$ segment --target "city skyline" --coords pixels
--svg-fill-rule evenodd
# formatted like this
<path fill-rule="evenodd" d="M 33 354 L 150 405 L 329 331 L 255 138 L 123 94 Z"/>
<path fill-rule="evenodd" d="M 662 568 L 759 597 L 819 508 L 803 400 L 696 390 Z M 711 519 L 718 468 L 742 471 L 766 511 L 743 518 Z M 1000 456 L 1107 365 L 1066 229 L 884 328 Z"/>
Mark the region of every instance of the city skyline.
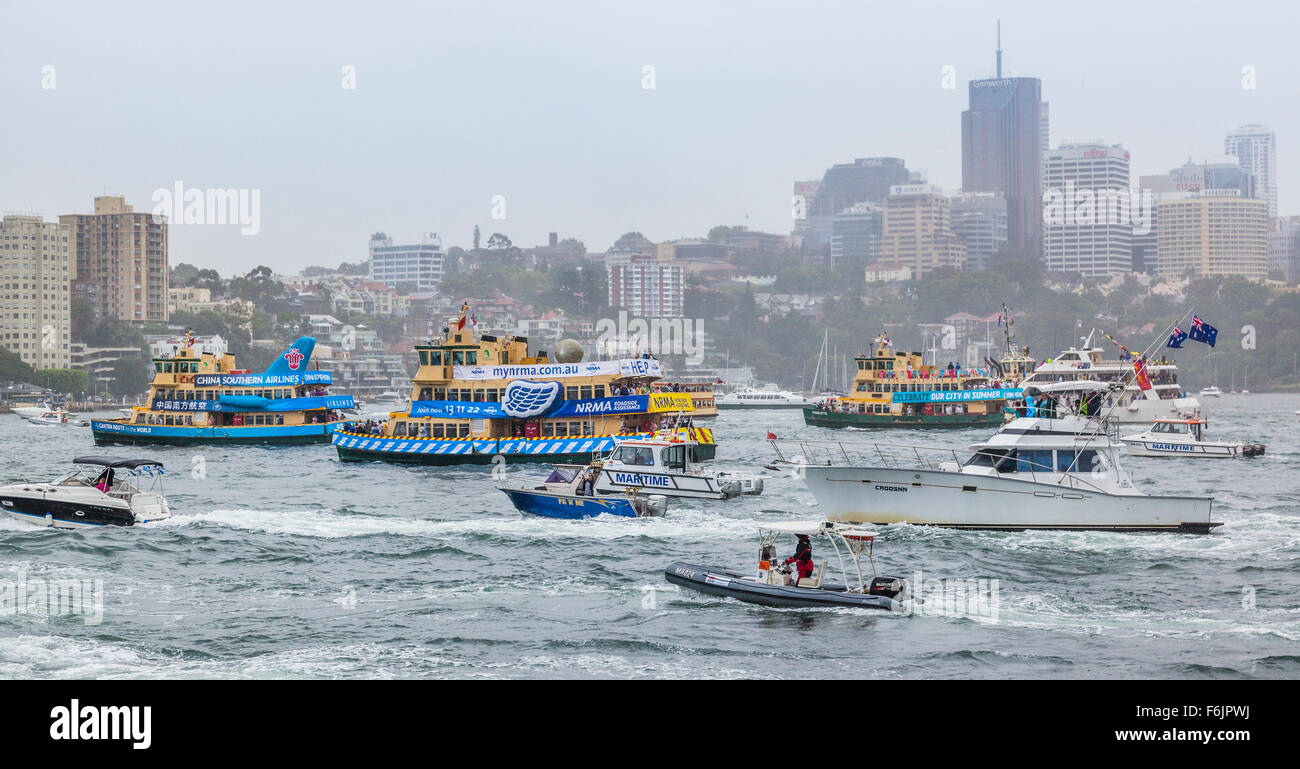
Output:
<path fill-rule="evenodd" d="M 490 9 L 452 8 L 401 14 L 327 6 L 309 16 L 316 35 L 301 36 L 302 14 L 291 8 L 245 8 L 192 28 L 161 12 L 132 14 L 129 22 L 103 9 L 79 9 L 76 17 L 59 18 L 57 6 L 11 8 L 15 28 L 60 25 L 59 39 L 20 36 L 0 54 L 0 85 L 15 114 L 42 115 L 42 120 L 8 121 L 2 135 L 14 148 L 0 209 L 55 219 L 99 195 L 122 195 L 139 211 L 150 210 L 153 191 L 172 187 L 261 190 L 259 233 L 244 237 L 238 225 L 171 225 L 171 261 L 242 272 L 264 263 L 283 271 L 364 259 L 370 233 L 385 230 L 401 242 L 437 230 L 447 246 L 469 247 L 474 227 L 507 233 L 518 246 L 545 244 L 549 231 L 580 239 L 599 252 L 625 231 L 638 229 L 653 241 L 700 235 L 719 223 L 789 233 L 791 183 L 860 157 L 897 157 L 949 192 L 961 187 L 960 119 L 969 82 L 994 75 L 995 21 L 1001 17 L 1004 76 L 1039 78 L 1051 108 L 1053 144 L 1107 138 L 1132 152 L 1134 177 L 1221 155 L 1228 132 L 1258 122 L 1277 133 L 1278 215 L 1296 213 L 1300 159 L 1288 151 L 1297 102 L 1280 24 L 1263 25 L 1250 13 L 1229 17 L 1205 3 L 1135 8 L 1116 3 L 1038 17 L 1027 2 L 972 8 L 951 4 L 928 14 L 830 3 L 817 10 L 843 19 L 838 26 L 801 21 L 798 8 L 757 4 L 741 17 L 721 7 L 647 11 L 512 8 L 509 22 Z M 1177 31 L 1213 23 L 1217 43 L 1188 58 Z M 1076 30 L 1083 25 L 1109 35 L 1114 58 L 1100 58 Z M 1257 89 L 1242 88 L 1245 66 L 1255 67 Z M 355 90 L 343 89 L 344 66 L 355 66 Z M 1296 14 L 1292 8 L 1268 8 L 1270 16 Z M 50 65 L 54 88 L 42 87 Z M 951 65 L 953 88 L 942 85 Z"/>

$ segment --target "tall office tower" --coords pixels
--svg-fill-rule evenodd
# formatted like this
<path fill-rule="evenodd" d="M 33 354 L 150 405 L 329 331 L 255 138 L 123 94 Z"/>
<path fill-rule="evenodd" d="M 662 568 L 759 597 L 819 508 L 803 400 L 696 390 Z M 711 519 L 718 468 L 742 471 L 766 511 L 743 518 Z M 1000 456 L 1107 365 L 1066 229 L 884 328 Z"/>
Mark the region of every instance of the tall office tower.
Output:
<path fill-rule="evenodd" d="M 60 223 L 69 225 L 77 282 L 93 284 L 95 291 L 83 294 L 97 301 L 96 317 L 140 323 L 168 321 L 167 297 L 169 274 L 168 251 L 168 225 L 166 220 L 155 222 L 151 213 L 135 212 L 122 196 L 101 196 L 94 198 L 94 214 L 71 214 L 59 216 Z"/>
<path fill-rule="evenodd" d="M 70 338 L 70 292 L 73 275 L 69 227 L 55 222 L 46 222 L 39 216 L 7 215 L 0 223 L 0 345 L 14 353 L 35 369 L 71 367 Z"/>
<path fill-rule="evenodd" d="M 1237 158 L 1242 169 L 1249 172 L 1255 178 L 1256 196 L 1266 200 L 1268 207 L 1268 217 L 1277 218 L 1276 158 L 1275 153 L 1275 133 L 1270 129 L 1260 124 L 1251 124 L 1237 129 L 1229 133 L 1225 140 L 1225 153 Z"/>
<path fill-rule="evenodd" d="M 614 308 L 625 308 L 633 315 L 646 318 L 659 317 L 680 317 L 684 309 L 685 269 L 683 263 L 673 259 L 659 259 L 655 255 L 641 251 L 612 249 L 606 253 L 609 305 Z"/>
<path fill-rule="evenodd" d="M 1130 272 L 1132 268 L 1132 231 L 1129 153 L 1121 145 L 1087 144 L 1066 144 L 1049 153 L 1045 164 L 1044 189 L 1044 260 L 1048 271 L 1074 273 L 1086 276 L 1109 275 Z"/>
<path fill-rule="evenodd" d="M 857 158 L 853 163 L 836 164 L 826 171 L 808 210 L 810 243 L 814 249 L 828 245 L 832 235 L 834 217 L 858 203 L 867 202 L 881 205 L 890 192 L 891 186 L 908 184 L 910 175 L 904 161 L 898 157 Z"/>
<path fill-rule="evenodd" d="M 1050 130 L 1049 103 L 1044 101 L 1040 105 L 1040 119 L 1039 146 L 1040 156 L 1045 163 L 1047 155 L 1050 150 Z"/>
<path fill-rule="evenodd" d="M 967 192 L 994 192 L 1004 196 L 1008 209 L 1008 246 L 1014 253 L 1041 255 L 1042 198 L 1041 111 L 1041 82 L 1036 78 L 1000 78 L 974 81 L 969 84 L 969 109 L 962 113 L 963 190 Z"/>
<path fill-rule="evenodd" d="M 966 270 L 986 270 L 993 259 L 1007 243 L 1007 212 L 1006 201 L 997 193 L 983 192 L 979 193 L 961 193 L 952 197 L 950 202 L 951 214 L 951 227 L 956 237 L 966 246 Z"/>
<path fill-rule="evenodd" d="M 444 257 L 441 240 L 437 233 L 427 233 L 416 243 L 405 245 L 394 245 L 392 238 L 383 233 L 375 233 L 369 241 L 369 279 L 396 289 L 405 288 L 415 292 L 435 292 L 444 273 Z"/>
<path fill-rule="evenodd" d="M 963 269 L 966 259 L 966 247 L 957 239 L 951 228 L 949 199 L 934 186 L 926 184 L 898 185 L 892 188 L 884 206 L 880 261 L 896 263 L 910 267 L 917 278 L 938 267 L 946 266 Z"/>
<path fill-rule="evenodd" d="M 877 261 L 883 223 L 881 206 L 865 202 L 853 205 L 833 218 L 830 267 L 842 268 L 854 274 L 861 274 L 865 267 Z"/>
<path fill-rule="evenodd" d="M 1269 255 L 1267 202 L 1262 199 L 1246 198 L 1227 193 L 1220 195 L 1189 194 L 1183 198 L 1163 197 L 1157 206 L 1158 276 L 1180 278 L 1190 274 L 1197 277 L 1235 275 L 1262 281 L 1267 276 Z"/>

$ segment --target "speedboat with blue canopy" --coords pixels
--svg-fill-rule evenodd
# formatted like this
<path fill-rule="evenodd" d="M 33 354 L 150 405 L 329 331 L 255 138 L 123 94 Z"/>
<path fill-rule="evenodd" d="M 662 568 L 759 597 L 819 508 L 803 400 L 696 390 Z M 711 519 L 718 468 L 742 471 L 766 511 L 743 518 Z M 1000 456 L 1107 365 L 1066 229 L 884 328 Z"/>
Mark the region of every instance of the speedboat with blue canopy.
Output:
<path fill-rule="evenodd" d="M 333 380 L 330 372 L 310 369 L 316 339 L 302 336 L 285 349 L 261 375 L 237 369 L 233 354 L 194 348 L 194 336 L 187 332 L 185 343 L 174 355 L 155 358 L 149 405 L 137 407 L 122 419 L 92 420 L 91 427 L 95 442 L 100 445 L 119 444 L 296 444 L 329 442 L 333 431 L 357 405 L 351 395 L 332 395 L 327 391 Z"/>
<path fill-rule="evenodd" d="M 170 518 L 170 511 L 162 492 L 163 464 L 153 459 L 83 456 L 73 460 L 75 468 L 51 482 L 22 482 L 0 487 L 0 509 L 12 518 L 39 526 L 63 529 L 83 529 L 107 526 L 131 526 Z M 141 491 L 140 479 L 148 480 L 149 491 Z"/>

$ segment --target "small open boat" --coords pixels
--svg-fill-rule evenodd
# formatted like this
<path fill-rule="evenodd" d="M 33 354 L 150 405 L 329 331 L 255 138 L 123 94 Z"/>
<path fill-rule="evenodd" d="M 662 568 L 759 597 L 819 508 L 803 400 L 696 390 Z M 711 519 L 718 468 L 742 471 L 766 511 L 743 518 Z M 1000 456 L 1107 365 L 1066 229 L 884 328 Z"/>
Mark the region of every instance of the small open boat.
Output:
<path fill-rule="evenodd" d="M 908 590 L 906 579 L 898 577 L 876 575 L 872 552 L 875 530 L 823 521 L 771 524 L 759 527 L 760 552 L 757 570 L 748 574 L 717 567 L 675 562 L 665 569 L 665 577 L 668 582 L 708 594 L 728 597 L 755 604 L 787 608 L 852 607 L 900 611 Z M 824 582 L 823 578 L 827 563 L 825 555 L 814 569 L 813 576 L 795 580 L 788 566 L 777 564 L 775 543 L 781 534 L 814 537 L 830 545 L 836 556 L 842 577 L 843 583 Z M 863 555 L 867 556 L 872 568 L 872 578 L 868 584 L 864 578 L 860 561 Z M 846 567 L 845 555 L 856 569 L 851 574 Z"/>
<path fill-rule="evenodd" d="M 507 494 L 514 506 L 522 512 L 545 517 L 571 519 L 590 518 L 605 514 L 626 517 L 662 516 L 666 511 L 666 497 L 657 494 L 643 495 L 634 491 L 613 495 L 594 494 L 587 474 L 581 467 L 562 466 L 554 469 L 543 483 L 498 486 L 500 490 Z"/>

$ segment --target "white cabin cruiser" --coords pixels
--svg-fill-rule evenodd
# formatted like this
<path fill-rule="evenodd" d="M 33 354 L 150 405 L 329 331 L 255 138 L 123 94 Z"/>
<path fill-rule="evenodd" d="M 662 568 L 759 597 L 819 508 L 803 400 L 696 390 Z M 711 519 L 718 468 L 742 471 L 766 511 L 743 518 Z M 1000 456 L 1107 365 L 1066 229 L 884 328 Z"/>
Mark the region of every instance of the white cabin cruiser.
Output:
<path fill-rule="evenodd" d="M 72 420 L 69 413 L 65 410 L 59 409 L 52 409 L 50 410 L 44 410 L 39 416 L 31 416 L 25 417 L 27 421 L 33 424 L 44 425 L 73 425 L 84 426 L 88 424 L 85 420 Z"/>
<path fill-rule="evenodd" d="M 41 526 L 63 529 L 95 528 L 105 526 L 128 526 L 170 518 L 169 506 L 161 493 L 162 463 L 152 460 L 87 456 L 74 459 L 77 468 L 50 482 L 23 482 L 0 487 L 0 510 L 16 519 Z M 129 481 L 127 477 L 149 477 L 152 482 L 150 491 L 145 492 Z"/>
<path fill-rule="evenodd" d="M 743 494 L 756 495 L 763 492 L 763 480 L 751 474 L 706 470 L 699 464 L 690 461 L 689 443 L 680 438 L 655 436 L 647 439 L 621 440 L 607 456 L 595 459 L 589 466 L 561 465 L 595 473 L 594 489 L 597 494 L 619 494 L 629 492 L 650 492 L 664 496 L 713 499 L 729 499 Z"/>
<path fill-rule="evenodd" d="M 1153 457 L 1193 457 L 1226 458 L 1259 456 L 1265 454 L 1265 446 L 1261 444 L 1248 444 L 1240 442 L 1210 440 L 1205 433 L 1207 420 L 1197 418 L 1156 420 L 1150 428 L 1142 433 L 1121 437 L 1130 455 Z"/>
<path fill-rule="evenodd" d="M 57 407 L 53 406 L 50 402 L 46 401 L 42 405 L 36 406 L 17 406 L 10 408 L 12 413 L 24 418 L 40 417 L 47 412 L 56 411 Z"/>
<path fill-rule="evenodd" d="M 1115 406 L 1108 417 L 1115 423 L 1132 423 L 1148 425 L 1158 418 L 1170 418 L 1201 414 L 1201 402 L 1184 392 L 1179 384 L 1176 364 L 1164 358 L 1147 361 L 1146 368 L 1152 383 L 1151 389 L 1142 390 L 1133 376 L 1133 360 L 1105 360 L 1102 348 L 1092 345 L 1091 341 L 1096 332 L 1095 328 L 1086 340 L 1083 348 L 1072 347 L 1040 365 L 1019 383 L 1025 387 L 1076 381 L 1091 381 L 1105 383 L 1124 383 L 1124 389 L 1108 394 L 1109 406 Z"/>
<path fill-rule="evenodd" d="M 1223 394 L 1220 388 L 1215 385 L 1211 385 L 1200 389 L 1200 396 L 1204 398 L 1213 397 L 1217 398 L 1222 396 Z"/>
<path fill-rule="evenodd" d="M 746 387 L 740 387 L 714 400 L 718 409 L 754 409 L 799 408 L 808 405 L 813 405 L 814 401 L 801 395 L 779 389 L 757 389 Z"/>
<path fill-rule="evenodd" d="M 952 449 L 924 448 L 949 454 L 952 461 L 932 462 L 921 457 L 922 447 L 867 444 L 859 459 L 850 455 L 845 443 L 827 453 L 828 462 L 823 466 L 816 446 L 803 444 L 803 473 L 808 486 L 830 520 L 871 524 L 908 523 L 970 529 L 1009 530 L 1042 529 L 1141 531 L 1204 533 L 1221 524 L 1210 519 L 1213 498 L 1188 496 L 1152 496 L 1140 491 L 1119 463 L 1120 444 L 1111 440 L 1099 418 L 1064 413 L 1064 404 L 1049 398 L 1029 416 L 1018 416 L 985 441 L 970 446 L 971 456 L 962 461 Z M 1099 383 L 1085 383 L 1095 397 L 1108 387 Z"/>

